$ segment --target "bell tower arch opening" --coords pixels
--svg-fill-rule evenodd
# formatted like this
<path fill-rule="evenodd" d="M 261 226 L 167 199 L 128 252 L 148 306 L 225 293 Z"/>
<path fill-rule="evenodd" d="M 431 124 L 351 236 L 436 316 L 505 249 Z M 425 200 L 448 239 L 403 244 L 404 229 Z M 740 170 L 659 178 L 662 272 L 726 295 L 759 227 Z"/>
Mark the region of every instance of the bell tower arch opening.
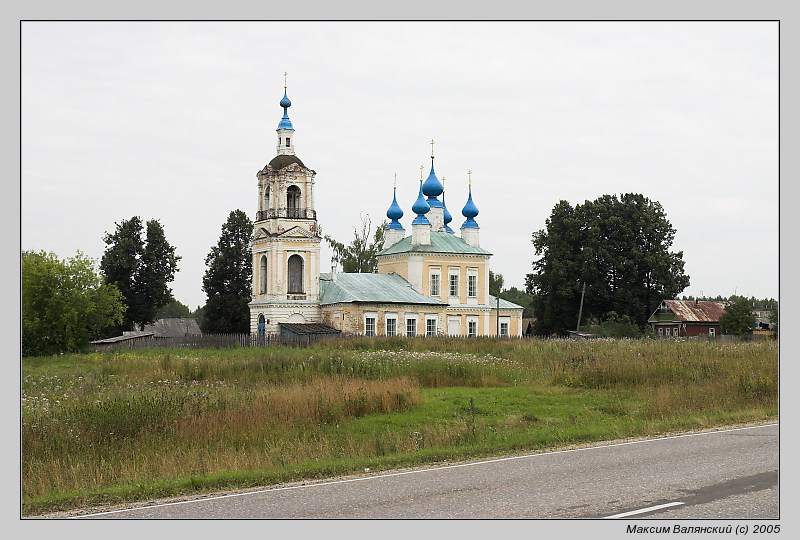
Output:
<path fill-rule="evenodd" d="M 304 268 L 304 261 L 300 255 L 294 254 L 289 257 L 287 266 L 288 284 L 287 294 L 303 294 Z"/>
<path fill-rule="evenodd" d="M 286 205 L 288 218 L 300 218 L 301 200 L 301 189 L 296 185 L 292 185 L 287 188 Z"/>
<path fill-rule="evenodd" d="M 267 294 L 267 259 L 266 255 L 262 255 L 260 259 L 259 270 L 259 294 Z"/>

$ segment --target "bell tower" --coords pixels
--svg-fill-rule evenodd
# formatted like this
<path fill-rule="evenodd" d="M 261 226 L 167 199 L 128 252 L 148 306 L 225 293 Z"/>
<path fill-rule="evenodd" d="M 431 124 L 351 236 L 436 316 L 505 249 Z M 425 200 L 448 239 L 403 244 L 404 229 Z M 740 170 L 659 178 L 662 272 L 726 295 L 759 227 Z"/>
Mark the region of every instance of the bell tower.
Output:
<path fill-rule="evenodd" d="M 279 324 L 283 322 L 296 323 L 315 323 L 322 320 L 319 305 L 320 239 L 313 197 L 316 172 L 306 167 L 295 153 L 294 127 L 287 113 L 291 105 L 284 82 L 284 95 L 279 104 L 284 110 L 276 131 L 278 138 L 277 155 L 261 170 L 256 173 L 258 189 L 258 202 L 253 237 L 251 242 L 253 277 L 250 307 L 251 333 L 275 334 L 280 332 Z"/>

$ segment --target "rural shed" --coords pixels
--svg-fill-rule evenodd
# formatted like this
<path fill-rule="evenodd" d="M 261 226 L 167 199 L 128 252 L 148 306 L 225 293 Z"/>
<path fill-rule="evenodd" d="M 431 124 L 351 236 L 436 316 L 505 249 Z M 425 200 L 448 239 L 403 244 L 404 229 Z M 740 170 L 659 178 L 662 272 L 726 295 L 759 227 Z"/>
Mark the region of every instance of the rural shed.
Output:
<path fill-rule="evenodd" d="M 156 338 L 175 337 L 183 337 L 189 335 L 198 335 L 202 333 L 195 318 L 184 318 L 165 318 L 159 319 L 152 323 L 144 326 L 144 331 L 154 333 Z"/>
<path fill-rule="evenodd" d="M 117 336 L 109 338 L 97 340 L 90 342 L 95 352 L 98 352 L 133 347 L 135 343 L 147 340 L 152 340 L 155 335 L 153 332 L 143 331 L 132 331 L 128 332 L 124 332 L 122 336 Z"/>
<path fill-rule="evenodd" d="M 328 337 L 340 335 L 340 331 L 332 327 L 323 324 L 315 323 L 279 323 L 280 333 L 281 338 L 290 339 L 305 339 L 313 342 Z"/>
<path fill-rule="evenodd" d="M 725 312 L 727 303 L 720 301 L 680 300 L 664 300 L 647 321 L 659 337 L 695 337 L 700 336 L 717 337 L 721 335 L 720 318 Z"/>

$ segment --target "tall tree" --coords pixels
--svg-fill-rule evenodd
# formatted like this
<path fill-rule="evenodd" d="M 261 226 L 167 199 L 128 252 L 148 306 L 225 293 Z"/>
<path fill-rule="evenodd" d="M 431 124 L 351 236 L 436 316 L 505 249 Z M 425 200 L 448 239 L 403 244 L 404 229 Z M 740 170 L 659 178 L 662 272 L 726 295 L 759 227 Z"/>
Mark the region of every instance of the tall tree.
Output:
<path fill-rule="evenodd" d="M 104 242 L 108 245 L 99 266 L 107 282 L 115 284 L 124 297 L 127 308 L 122 326 L 126 329 L 131 329 L 138 325 L 140 329 L 146 324 L 154 321 L 158 310 L 172 299 L 172 293 L 167 284 L 173 281 L 180 257 L 175 254 L 175 249 L 166 239 L 163 228 L 158 220 L 149 220 L 146 224 L 146 234 L 144 239 L 142 221 L 137 215 L 129 219 L 116 224 L 116 229 L 113 234 L 105 233 Z"/>
<path fill-rule="evenodd" d="M 524 308 L 523 314 L 523 318 L 530 318 L 534 317 L 534 313 L 532 304 L 533 300 L 533 296 L 528 294 L 527 293 L 512 286 L 507 289 L 503 289 L 497 296 L 503 299 L 514 303 Z"/>
<path fill-rule="evenodd" d="M 370 216 L 366 215 L 361 218 L 362 222 L 360 230 L 354 227 L 354 238 L 348 246 L 337 241 L 328 235 L 324 235 L 324 239 L 331 247 L 334 253 L 332 260 L 342 265 L 342 271 L 346 273 L 377 273 L 377 253 L 383 250 L 386 221 L 376 228 L 373 235 Z"/>
<path fill-rule="evenodd" d="M 683 252 L 669 252 L 675 233 L 661 205 L 639 194 L 628 194 L 619 197 L 607 195 L 574 207 L 565 201 L 559 201 L 546 222 L 546 229 L 533 233 L 533 242 L 538 259 L 533 264 L 533 272 L 526 277 L 526 291 L 534 296 L 533 306 L 537 317 L 536 332 L 541 334 L 562 333 L 576 325 L 584 282 L 586 289 L 581 320 L 592 318 L 602 320 L 612 310 L 620 317 L 628 316 L 640 327 L 644 327 L 649 316 L 661 300 L 674 297 L 689 285 L 689 278 L 684 272 Z"/>
<path fill-rule="evenodd" d="M 502 274 L 497 274 L 490 270 L 489 273 L 489 294 L 496 297 L 500 295 L 503 289 L 504 282 L 504 278 Z"/>
<path fill-rule="evenodd" d="M 207 300 L 200 325 L 203 333 L 250 333 L 249 304 L 251 297 L 252 265 L 250 246 L 253 224 L 244 211 L 236 210 L 230 213 L 228 219 L 222 226 L 222 231 L 217 245 L 212 247 L 206 259 L 207 268 L 203 280 L 203 289 L 207 295 Z"/>
<path fill-rule="evenodd" d="M 21 254 L 21 284 L 22 356 L 52 354 L 81 351 L 92 339 L 101 338 L 107 326 L 118 324 L 122 321 L 125 308 L 119 290 L 113 285 L 104 283 L 95 270 L 95 263 L 79 252 L 72 258 L 62 261 L 53 253 L 26 251 Z"/>
<path fill-rule="evenodd" d="M 173 298 L 166 304 L 159 309 L 156 314 L 156 319 L 171 318 L 190 318 L 192 315 L 191 311 L 188 306 Z"/>
<path fill-rule="evenodd" d="M 741 336 L 751 334 L 756 325 L 756 318 L 752 310 L 751 301 L 743 297 L 739 297 L 728 304 L 724 312 L 720 318 L 720 326 L 723 334 L 737 335 Z"/>

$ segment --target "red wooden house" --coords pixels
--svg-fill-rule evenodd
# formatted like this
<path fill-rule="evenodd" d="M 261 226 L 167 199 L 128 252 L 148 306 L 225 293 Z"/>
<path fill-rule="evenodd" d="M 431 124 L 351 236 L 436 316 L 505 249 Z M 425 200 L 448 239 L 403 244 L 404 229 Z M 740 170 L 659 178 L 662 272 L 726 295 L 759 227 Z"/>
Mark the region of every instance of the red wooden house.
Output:
<path fill-rule="evenodd" d="M 721 335 L 720 320 L 721 315 L 725 312 L 726 302 L 716 301 L 682 300 L 664 300 L 647 321 L 659 337 L 684 337 L 703 336 L 716 337 Z"/>

